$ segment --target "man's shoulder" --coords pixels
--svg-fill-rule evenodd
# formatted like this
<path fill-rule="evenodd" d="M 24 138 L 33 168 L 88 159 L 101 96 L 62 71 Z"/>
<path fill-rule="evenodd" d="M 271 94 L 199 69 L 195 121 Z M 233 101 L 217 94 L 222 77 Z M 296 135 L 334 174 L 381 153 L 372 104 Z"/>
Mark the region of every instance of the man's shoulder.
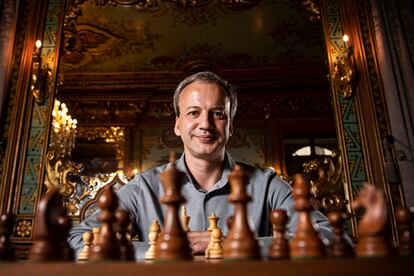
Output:
<path fill-rule="evenodd" d="M 260 182 L 264 181 L 269 183 L 270 182 L 290 186 L 283 179 L 278 176 L 276 171 L 272 168 L 265 168 L 246 163 L 237 161 L 236 164 L 240 166 L 242 170 L 249 174 L 250 177 L 255 181 L 260 181 Z"/>

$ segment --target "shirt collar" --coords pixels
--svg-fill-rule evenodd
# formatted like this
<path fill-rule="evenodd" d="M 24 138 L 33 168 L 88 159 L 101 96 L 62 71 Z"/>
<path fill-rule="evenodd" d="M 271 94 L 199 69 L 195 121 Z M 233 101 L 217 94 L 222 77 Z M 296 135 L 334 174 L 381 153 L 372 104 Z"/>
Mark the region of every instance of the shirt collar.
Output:
<path fill-rule="evenodd" d="M 228 182 L 228 177 L 231 171 L 234 167 L 236 164 L 235 162 L 228 152 L 226 151 L 225 153 L 224 166 L 221 178 L 219 180 L 215 185 L 209 192 L 219 189 L 223 188 Z M 190 176 L 191 175 L 189 171 L 185 162 L 184 152 L 176 162 L 176 165 L 177 169 L 185 173 L 187 182 L 191 183 L 195 188 L 199 190 L 199 188 L 195 186 Z"/>

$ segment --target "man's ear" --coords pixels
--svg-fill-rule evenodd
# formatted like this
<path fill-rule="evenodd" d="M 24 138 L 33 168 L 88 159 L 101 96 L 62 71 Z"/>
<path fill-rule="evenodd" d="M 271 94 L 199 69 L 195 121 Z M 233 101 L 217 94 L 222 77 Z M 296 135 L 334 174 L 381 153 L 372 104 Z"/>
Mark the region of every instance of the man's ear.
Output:
<path fill-rule="evenodd" d="M 181 122 L 179 122 L 179 118 L 180 117 L 176 116 L 175 120 L 174 133 L 177 135 L 175 136 L 179 136 L 181 135 L 179 123 Z"/>
<path fill-rule="evenodd" d="M 230 122 L 229 131 L 229 136 L 232 136 L 234 130 L 233 127 L 233 122 Z"/>

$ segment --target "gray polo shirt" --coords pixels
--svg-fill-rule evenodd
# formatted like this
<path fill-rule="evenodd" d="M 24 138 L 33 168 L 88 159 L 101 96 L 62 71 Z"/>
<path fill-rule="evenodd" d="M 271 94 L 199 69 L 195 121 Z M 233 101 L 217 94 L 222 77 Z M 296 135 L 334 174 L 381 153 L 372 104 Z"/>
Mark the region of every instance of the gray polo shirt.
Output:
<path fill-rule="evenodd" d="M 287 228 L 288 236 L 292 237 L 295 231 L 297 215 L 294 211 L 294 202 L 291 196 L 291 186 L 278 177 L 274 170 L 268 169 L 262 169 L 243 163 L 237 163 L 251 176 L 247 188 L 247 192 L 252 198 L 247 207 L 249 225 L 258 237 L 272 236 L 272 228 L 268 217 L 273 209 L 286 209 L 289 216 Z M 204 231 L 209 227 L 208 216 L 214 212 L 219 218 L 218 225 L 226 236 L 228 230 L 226 221 L 229 216 L 233 215 L 233 205 L 228 202 L 227 198 L 230 193 L 230 185 L 228 181 L 228 176 L 236 163 L 226 152 L 225 164 L 221 178 L 210 191 L 205 191 L 196 184 L 187 168 L 183 154 L 176 162 L 177 169 L 185 173 L 182 189 L 182 193 L 186 200 L 187 215 L 191 217 L 188 227 L 193 231 Z M 158 220 L 162 224 L 166 207 L 158 202 L 163 193 L 163 186 L 158 175 L 168 169 L 168 165 L 163 165 L 138 174 L 126 185 L 121 188 L 117 193 L 121 207 L 128 211 L 132 220 L 132 236 L 138 235 L 140 241 L 148 241 L 148 234 L 150 225 L 153 220 Z M 69 235 L 69 242 L 72 247 L 77 250 L 82 247 L 82 234 L 86 231 L 91 231 L 92 227 L 100 226 L 97 220 L 98 210 L 77 226 L 71 229 Z M 327 219 L 320 212 L 315 210 L 311 214 L 315 226 L 323 239 L 331 240 L 332 234 Z"/>

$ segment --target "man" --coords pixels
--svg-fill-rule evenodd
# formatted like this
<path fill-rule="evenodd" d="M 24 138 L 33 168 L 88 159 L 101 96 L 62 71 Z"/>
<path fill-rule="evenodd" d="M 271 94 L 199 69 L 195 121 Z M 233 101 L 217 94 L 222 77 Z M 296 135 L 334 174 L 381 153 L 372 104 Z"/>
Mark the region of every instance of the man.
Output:
<path fill-rule="evenodd" d="M 226 201 L 230 191 L 228 176 L 236 163 L 226 151 L 225 146 L 233 131 L 233 121 L 237 107 L 237 96 L 232 86 L 211 72 L 200 72 L 188 77 L 178 85 L 174 95 L 174 107 L 176 116 L 174 131 L 176 135 L 181 137 L 184 145 L 184 153 L 176 162 L 177 168 L 186 174 L 182 188 L 182 194 L 187 200 L 187 214 L 191 217 L 189 225 L 191 231 L 187 234 L 194 254 L 203 253 L 209 241 L 208 224 L 208 216 L 214 212 L 220 218 L 218 223 L 225 236 L 228 231 L 226 223 L 226 219 L 233 214 L 233 206 Z M 250 174 L 250 181 L 246 189 L 254 200 L 248 205 L 249 224 L 253 231 L 260 237 L 271 236 L 272 232 L 269 215 L 273 209 L 286 209 L 291 218 L 288 224 L 288 233 L 290 237 L 294 234 L 296 223 L 296 216 L 291 195 L 291 187 L 277 176 L 273 170 L 262 170 L 246 164 L 241 164 L 242 168 Z M 136 175 L 132 181 L 119 190 L 120 205 L 130 213 L 133 223 L 132 231 L 139 236 L 140 240 L 146 241 L 150 225 L 153 220 L 163 221 L 163 206 L 158 202 L 163 193 L 162 185 L 159 178 L 159 174 L 167 169 L 168 165 L 164 165 Z M 98 225 L 95 214 L 70 231 L 70 245 L 78 250 L 82 245 L 81 237 L 83 233 Z M 314 211 L 312 216 L 323 238 L 330 239 L 331 233 L 327 220 L 321 213 Z"/>

